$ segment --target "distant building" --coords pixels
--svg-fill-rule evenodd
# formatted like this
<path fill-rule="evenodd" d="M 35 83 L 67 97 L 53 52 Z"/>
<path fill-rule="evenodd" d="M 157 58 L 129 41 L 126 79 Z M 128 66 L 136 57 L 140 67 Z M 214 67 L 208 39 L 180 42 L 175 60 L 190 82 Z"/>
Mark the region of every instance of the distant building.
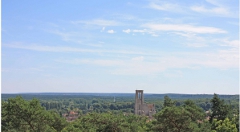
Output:
<path fill-rule="evenodd" d="M 156 113 L 155 106 L 154 104 L 148 104 L 144 103 L 144 101 L 143 90 L 136 90 L 135 99 L 135 114 L 138 115 L 144 115 L 149 117 L 153 117 L 151 116 Z"/>
<path fill-rule="evenodd" d="M 71 121 L 73 121 L 77 119 L 78 117 L 78 113 L 74 111 L 71 111 L 66 114 L 62 114 L 62 116 L 66 118 L 66 120 L 70 122 Z"/>

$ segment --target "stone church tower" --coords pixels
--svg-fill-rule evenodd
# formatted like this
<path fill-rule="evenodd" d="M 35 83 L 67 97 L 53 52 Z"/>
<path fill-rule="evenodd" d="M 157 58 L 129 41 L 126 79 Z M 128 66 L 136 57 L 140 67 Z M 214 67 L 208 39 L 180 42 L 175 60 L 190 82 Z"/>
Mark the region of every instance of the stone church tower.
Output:
<path fill-rule="evenodd" d="M 144 115 L 149 117 L 153 117 L 151 116 L 156 113 L 155 109 L 155 105 L 153 104 L 145 104 L 144 101 L 143 90 L 136 90 L 135 97 L 135 114 L 138 115 Z"/>

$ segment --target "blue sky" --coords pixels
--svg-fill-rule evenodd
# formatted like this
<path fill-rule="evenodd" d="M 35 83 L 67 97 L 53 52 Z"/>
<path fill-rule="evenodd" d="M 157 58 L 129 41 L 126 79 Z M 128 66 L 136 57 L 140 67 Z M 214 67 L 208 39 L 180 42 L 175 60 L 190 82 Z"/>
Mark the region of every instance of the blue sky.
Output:
<path fill-rule="evenodd" d="M 132 1 L 123 0 L 119 1 L 104 0 L 98 1 L 86 1 L 72 0 L 67 2 L 63 0 L 53 1 L 43 0 L 39 1 L 19 0 L 2 0 L 2 93 L 35 92 L 96 92 L 119 93 L 132 93 L 137 89 L 143 89 L 147 93 L 179 93 L 210 94 L 216 93 L 221 94 L 239 94 L 239 4 L 237 0 L 199 0 L 195 1 L 189 0 L 154 0 Z"/>

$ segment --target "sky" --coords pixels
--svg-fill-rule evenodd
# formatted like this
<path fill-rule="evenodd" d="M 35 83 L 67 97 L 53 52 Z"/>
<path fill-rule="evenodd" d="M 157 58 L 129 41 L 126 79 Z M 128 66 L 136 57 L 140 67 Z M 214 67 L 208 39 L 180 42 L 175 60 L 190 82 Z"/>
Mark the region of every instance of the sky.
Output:
<path fill-rule="evenodd" d="M 144 0 L 137 1 L 121 0 L 116 1 L 108 0 L 73 0 L 69 1 L 63 0 L 40 0 L 36 1 L 26 0 L 2 0 L 1 53 L 2 64 L 1 68 L 2 80 L 1 89 L 3 93 L 60 92 L 93 93 L 133 93 L 138 89 L 143 89 L 145 93 L 176 93 L 199 94 L 239 94 L 239 4 L 238 0 Z"/>

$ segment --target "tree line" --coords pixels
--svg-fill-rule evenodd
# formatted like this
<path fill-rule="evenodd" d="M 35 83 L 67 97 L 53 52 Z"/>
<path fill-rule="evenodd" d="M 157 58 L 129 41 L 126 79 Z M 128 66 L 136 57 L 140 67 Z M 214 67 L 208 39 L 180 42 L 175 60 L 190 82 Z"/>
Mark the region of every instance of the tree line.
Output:
<path fill-rule="evenodd" d="M 75 132 L 93 132 L 97 131 L 116 132 L 138 132 L 160 132 L 158 131 L 167 132 L 235 132 L 239 131 L 239 109 L 234 107 L 228 102 L 222 99 L 221 100 L 217 94 L 214 94 L 212 99 L 209 100 L 210 106 L 207 112 L 194 101 L 189 99 L 183 100 L 174 100 L 165 95 L 163 100 L 160 104 L 159 108 L 153 119 L 143 116 L 134 115 L 132 111 L 134 104 L 127 99 L 123 99 L 123 102 L 119 103 L 110 101 L 106 103 L 106 98 L 88 100 L 84 99 L 72 99 L 68 102 L 63 100 L 60 104 L 58 100 L 52 100 L 56 104 L 48 102 L 41 102 L 37 99 L 27 100 L 20 96 L 14 98 L 10 98 L 6 100 L 2 100 L 1 127 L 2 131 L 27 131 L 32 132 L 39 131 L 50 132 L 54 131 L 59 132 L 66 132 L 70 131 Z M 63 118 L 60 109 L 66 108 L 66 111 L 71 110 L 68 106 L 73 106 L 78 104 L 79 106 L 73 107 L 72 110 L 79 108 L 79 117 L 75 120 L 71 122 L 67 122 L 65 118 Z M 129 109 L 130 111 L 124 113 L 123 109 Z M 86 110 L 84 114 L 80 108 L 82 108 Z M 93 106 L 93 109 L 89 109 Z M 103 111 L 100 111 L 102 107 Z"/>

